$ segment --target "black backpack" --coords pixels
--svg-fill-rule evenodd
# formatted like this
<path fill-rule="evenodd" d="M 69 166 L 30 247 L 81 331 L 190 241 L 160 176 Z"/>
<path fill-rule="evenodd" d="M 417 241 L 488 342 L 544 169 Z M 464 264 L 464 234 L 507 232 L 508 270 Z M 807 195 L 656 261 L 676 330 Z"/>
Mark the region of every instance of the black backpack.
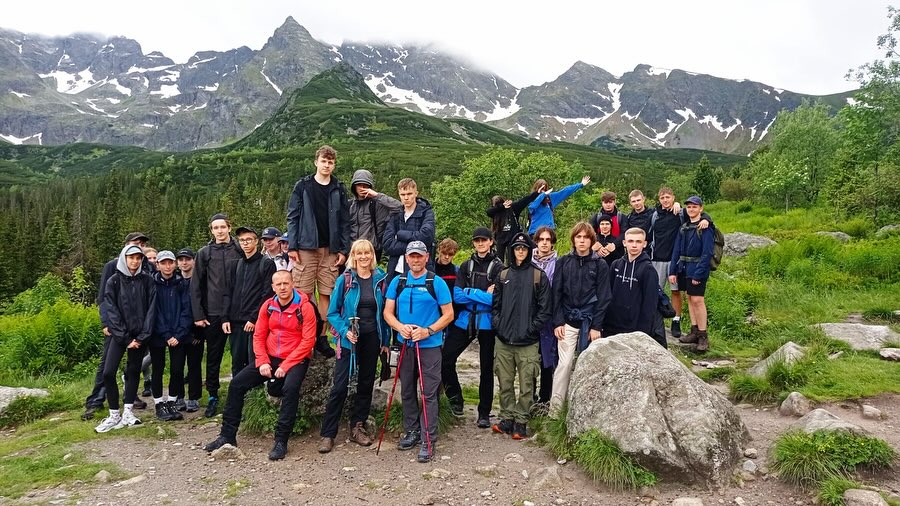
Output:
<path fill-rule="evenodd" d="M 434 301 L 437 302 L 437 297 L 434 285 L 435 273 L 429 270 L 426 272 L 425 287 L 428 292 Z M 395 314 L 398 314 L 400 295 L 407 287 L 407 273 L 405 273 L 400 275 L 396 289 L 396 295 L 398 304 L 395 307 Z M 413 310 L 412 305 L 412 299 L 410 296 L 410 314 Z M 409 285 L 415 287 L 421 286 L 423 285 Z"/>

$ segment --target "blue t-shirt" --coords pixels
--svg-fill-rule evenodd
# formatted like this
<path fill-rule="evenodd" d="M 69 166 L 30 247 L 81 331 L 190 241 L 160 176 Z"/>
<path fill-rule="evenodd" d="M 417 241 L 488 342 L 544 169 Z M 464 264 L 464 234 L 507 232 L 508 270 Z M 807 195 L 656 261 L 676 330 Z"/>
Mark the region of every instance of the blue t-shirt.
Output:
<path fill-rule="evenodd" d="M 391 282 L 386 292 L 386 299 L 396 300 L 397 316 L 401 323 L 426 327 L 432 325 L 440 319 L 441 315 L 440 306 L 452 303 L 452 297 L 446 282 L 436 275 L 433 280 L 433 285 L 437 300 L 433 299 L 426 287 L 427 270 L 417 279 L 407 272 L 407 280 L 405 288 L 398 298 L 397 289 L 400 276 L 396 276 Z M 418 343 L 421 348 L 440 347 L 443 343 L 443 331 L 439 331 Z M 406 345 L 413 345 L 411 339 Z M 405 341 L 402 337 L 398 335 L 398 339 Z"/>

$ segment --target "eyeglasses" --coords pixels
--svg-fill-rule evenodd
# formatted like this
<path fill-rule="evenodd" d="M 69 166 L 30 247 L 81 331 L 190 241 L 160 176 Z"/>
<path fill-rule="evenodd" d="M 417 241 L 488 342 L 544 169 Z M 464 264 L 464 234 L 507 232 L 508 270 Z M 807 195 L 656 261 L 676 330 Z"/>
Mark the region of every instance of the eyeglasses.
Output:
<path fill-rule="evenodd" d="M 249 244 L 257 241 L 257 239 L 255 238 L 241 238 L 237 240 L 242 244 Z"/>

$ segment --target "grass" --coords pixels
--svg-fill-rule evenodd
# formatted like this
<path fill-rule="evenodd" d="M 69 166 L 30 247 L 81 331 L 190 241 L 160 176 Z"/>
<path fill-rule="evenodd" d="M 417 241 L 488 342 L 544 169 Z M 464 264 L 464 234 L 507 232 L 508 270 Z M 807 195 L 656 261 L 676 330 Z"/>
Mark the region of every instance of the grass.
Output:
<path fill-rule="evenodd" d="M 253 435 L 262 435 L 274 433 L 277 423 L 280 407 L 269 402 L 266 397 L 265 386 L 259 388 L 255 388 L 248 392 L 245 401 L 240 430 L 242 434 Z M 302 409 L 293 428 L 292 435 L 297 435 L 306 432 L 312 425 L 312 421 L 303 416 Z"/>
<path fill-rule="evenodd" d="M 250 486 L 250 481 L 245 479 L 239 480 L 229 480 L 226 484 L 224 495 L 223 499 L 232 499 L 236 497 L 242 493 L 242 491 Z"/>
<path fill-rule="evenodd" d="M 847 479 L 858 470 L 876 470 L 889 468 L 896 457 L 896 452 L 884 441 L 877 438 L 852 434 L 840 431 L 819 431 L 809 434 L 798 432 L 790 432 L 779 437 L 775 444 L 772 458 L 773 468 L 783 480 L 804 487 L 819 486 L 828 479 L 837 478 Z"/>
<path fill-rule="evenodd" d="M 846 490 L 860 488 L 862 485 L 855 481 L 840 477 L 832 477 L 825 480 L 820 484 L 817 496 L 819 503 L 825 506 L 844 506 L 843 494 Z"/>
<path fill-rule="evenodd" d="M 445 395 L 439 395 L 439 405 L 438 434 L 446 434 L 458 421 L 451 411 L 449 401 Z M 403 431 L 403 423 L 402 406 L 398 397 L 395 397 L 387 422 L 386 431 L 399 433 Z M 379 429 L 384 420 L 385 413 L 383 408 L 376 409 L 373 407 L 372 414 Z M 430 412 L 428 417 L 432 416 Z"/>

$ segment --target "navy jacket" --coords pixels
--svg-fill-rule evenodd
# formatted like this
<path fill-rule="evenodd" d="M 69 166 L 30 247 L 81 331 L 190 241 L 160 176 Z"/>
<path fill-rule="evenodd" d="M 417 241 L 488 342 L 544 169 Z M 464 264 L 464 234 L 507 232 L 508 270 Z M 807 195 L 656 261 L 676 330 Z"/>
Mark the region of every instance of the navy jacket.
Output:
<path fill-rule="evenodd" d="M 709 264 L 713 254 L 714 246 L 714 225 L 704 230 L 699 230 L 695 223 L 688 223 L 681 227 L 676 237 L 669 269 L 669 275 L 676 275 L 683 273 L 689 279 L 704 280 L 708 278 L 710 274 Z"/>
<path fill-rule="evenodd" d="M 193 324 L 190 301 L 190 281 L 182 277 L 180 273 L 176 272 L 169 279 L 165 279 L 158 270 L 152 275 L 156 288 L 156 313 L 150 346 L 165 346 L 170 337 L 174 337 L 182 344 L 189 336 Z"/>
<path fill-rule="evenodd" d="M 349 256 L 350 244 L 350 220 L 348 194 L 343 183 L 332 176 L 337 183 L 331 189 L 328 200 L 328 209 L 313 209 L 308 193 L 310 184 L 318 184 L 314 179 L 314 175 L 308 175 L 298 180 L 295 185 L 288 205 L 287 222 L 287 228 L 289 240 L 289 250 L 314 250 L 319 248 L 319 239 L 315 216 L 315 212 L 327 212 L 329 228 L 328 248 L 331 253 L 342 253 Z"/>
<path fill-rule="evenodd" d="M 427 246 L 431 257 L 427 268 L 433 271 L 433 254 L 435 239 L 435 216 L 431 205 L 426 199 L 420 197 L 416 198 L 416 207 L 409 219 L 404 221 L 404 209 L 402 208 L 392 213 L 387 223 L 383 239 L 384 252 L 389 255 L 388 270 L 387 268 L 388 279 L 392 279 L 397 274 L 395 271 L 399 258 L 405 255 L 407 245 L 413 241 L 421 241 Z"/>

